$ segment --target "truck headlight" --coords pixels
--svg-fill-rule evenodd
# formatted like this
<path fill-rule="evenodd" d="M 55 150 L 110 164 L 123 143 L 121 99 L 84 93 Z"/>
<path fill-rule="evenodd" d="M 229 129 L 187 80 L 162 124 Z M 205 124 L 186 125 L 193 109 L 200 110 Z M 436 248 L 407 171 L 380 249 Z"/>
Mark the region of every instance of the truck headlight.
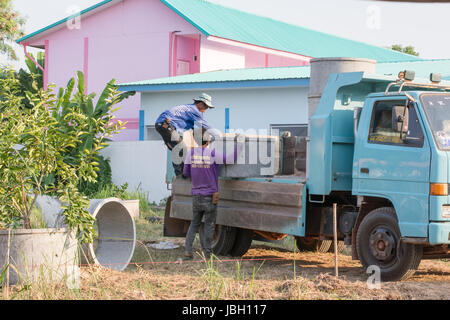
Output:
<path fill-rule="evenodd" d="M 445 218 L 450 218 L 450 205 L 443 205 L 442 208 L 442 217 Z"/>

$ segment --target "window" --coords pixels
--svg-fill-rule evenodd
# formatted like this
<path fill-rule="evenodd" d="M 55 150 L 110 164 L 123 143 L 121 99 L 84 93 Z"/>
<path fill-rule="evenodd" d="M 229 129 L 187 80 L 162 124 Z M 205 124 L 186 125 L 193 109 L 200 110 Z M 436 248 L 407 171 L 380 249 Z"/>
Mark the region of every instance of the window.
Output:
<path fill-rule="evenodd" d="M 156 130 L 154 125 L 147 125 L 144 139 L 145 140 L 155 141 L 160 140 L 162 141 L 162 137 L 161 136 Z"/>
<path fill-rule="evenodd" d="M 396 145 L 402 145 L 412 147 L 423 147 L 424 137 L 423 132 L 420 125 L 418 117 L 413 104 L 409 104 L 407 108 L 405 108 L 406 100 L 398 100 L 396 101 L 380 101 L 376 102 L 373 110 L 369 135 L 369 143 L 374 143 Z"/>
<path fill-rule="evenodd" d="M 307 136 L 308 130 L 308 125 L 304 124 L 272 124 L 270 125 L 271 133 L 275 130 L 279 130 L 279 135 L 281 136 L 284 132 L 289 131 L 291 134 L 291 136 Z"/>

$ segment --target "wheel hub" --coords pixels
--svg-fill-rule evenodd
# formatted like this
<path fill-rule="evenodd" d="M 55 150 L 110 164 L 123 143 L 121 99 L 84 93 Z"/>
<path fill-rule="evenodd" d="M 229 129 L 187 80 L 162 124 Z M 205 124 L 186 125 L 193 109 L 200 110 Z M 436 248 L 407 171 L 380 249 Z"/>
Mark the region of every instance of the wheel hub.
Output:
<path fill-rule="evenodd" d="M 371 234 L 369 239 L 370 247 L 372 253 L 375 258 L 381 261 L 387 262 L 388 261 L 395 257 L 396 240 L 392 233 L 389 229 L 383 228 L 376 228 Z"/>

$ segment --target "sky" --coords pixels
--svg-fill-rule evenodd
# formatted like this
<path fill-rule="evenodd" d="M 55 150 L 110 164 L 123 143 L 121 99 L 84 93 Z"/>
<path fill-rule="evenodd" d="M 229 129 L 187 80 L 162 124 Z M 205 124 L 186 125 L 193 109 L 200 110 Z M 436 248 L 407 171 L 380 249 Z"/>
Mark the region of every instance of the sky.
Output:
<path fill-rule="evenodd" d="M 208 0 L 211 2 L 311 29 L 383 47 L 388 47 L 394 44 L 409 45 L 413 46 L 420 56 L 427 59 L 450 58 L 450 41 L 448 41 L 450 26 L 448 19 L 450 12 L 450 3 L 402 3 L 366 0 Z M 101 1 L 99 0 L 12 0 L 13 5 L 27 20 L 24 33 L 28 34 L 53 23 L 73 13 L 74 8 L 84 9 Z M 23 58 L 19 62 L 11 63 L 15 68 L 23 67 Z M 23 56 L 21 47 L 16 46 L 19 56 Z M 5 57 L 0 57 L 0 63 L 5 63 Z"/>

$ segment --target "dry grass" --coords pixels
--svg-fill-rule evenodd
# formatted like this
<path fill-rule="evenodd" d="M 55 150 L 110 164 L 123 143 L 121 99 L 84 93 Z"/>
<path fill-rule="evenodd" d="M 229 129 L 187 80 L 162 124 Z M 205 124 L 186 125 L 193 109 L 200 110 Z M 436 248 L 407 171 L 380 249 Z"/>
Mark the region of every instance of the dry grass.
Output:
<path fill-rule="evenodd" d="M 34 283 L 30 285 L 11 287 L 9 294 L 9 299 L 56 300 L 238 300 L 337 300 L 341 299 L 360 300 L 435 299 L 448 299 L 450 295 L 450 264 L 448 260 L 423 260 L 418 273 L 408 282 L 383 283 L 380 289 L 369 289 L 366 283 L 367 276 L 362 269 L 358 261 L 353 261 L 349 255 L 339 255 L 339 278 L 334 277 L 334 257 L 332 253 L 323 254 L 293 251 L 293 241 L 289 240 L 277 246 L 261 242 L 256 243 L 240 261 L 229 257 L 219 257 L 212 261 L 205 261 L 198 255 L 191 262 L 180 262 L 184 248 L 184 238 L 174 238 L 168 239 L 162 237 L 162 222 L 157 219 L 150 223 L 147 219 L 151 217 L 161 218 L 162 212 L 150 212 L 137 222 L 137 236 L 139 240 L 132 262 L 128 268 L 122 272 L 109 270 L 101 267 L 85 266 L 81 268 L 80 281 L 81 285 L 78 290 L 70 290 L 61 284 Z M 147 244 L 170 240 L 180 248 L 169 250 L 157 250 L 147 246 Z M 193 247 L 199 250 L 199 244 L 197 239 Z M 5 294 L 0 294 L 0 299 L 6 299 Z"/>

